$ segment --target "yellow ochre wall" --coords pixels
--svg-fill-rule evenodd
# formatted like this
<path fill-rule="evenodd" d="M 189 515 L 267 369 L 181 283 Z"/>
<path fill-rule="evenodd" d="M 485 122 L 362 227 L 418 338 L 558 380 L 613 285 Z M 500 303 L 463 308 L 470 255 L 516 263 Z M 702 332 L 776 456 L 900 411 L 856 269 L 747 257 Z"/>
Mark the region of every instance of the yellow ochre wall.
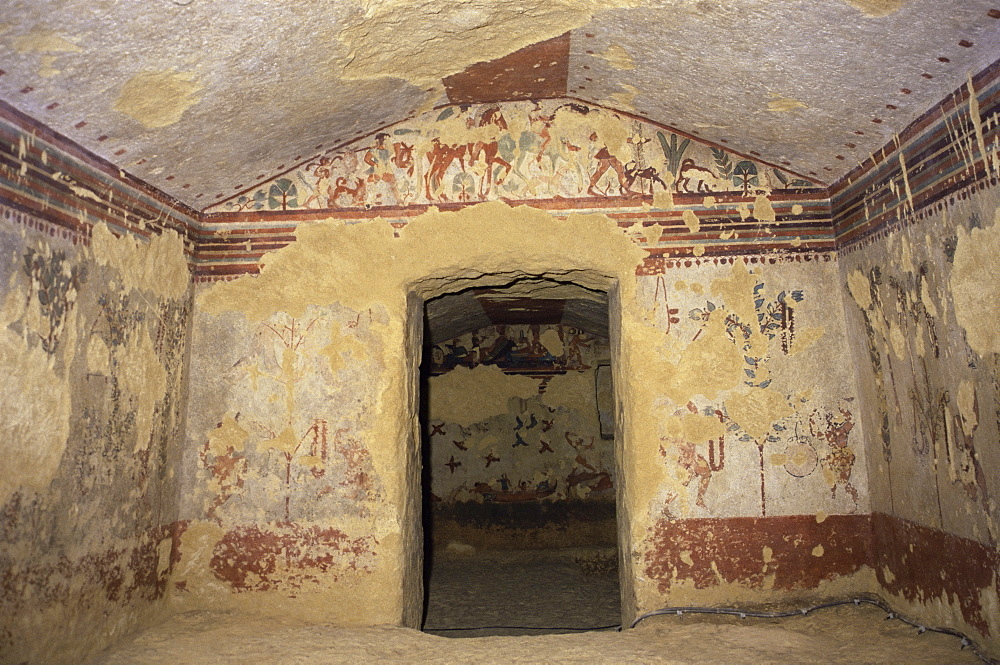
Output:
<path fill-rule="evenodd" d="M 3 357 L 10 376 L 4 392 L 4 458 L 16 466 L 2 478 L 0 652 L 14 662 L 75 662 L 164 612 L 218 608 L 358 625 L 420 622 L 422 560 L 418 371 L 424 299 L 474 286 L 500 286 L 520 277 L 542 277 L 609 292 L 616 409 L 615 476 L 624 620 L 661 606 L 801 602 L 862 592 L 881 593 L 917 618 L 960 628 L 997 651 L 996 448 L 996 339 L 983 323 L 995 319 L 996 126 L 970 124 L 967 133 L 946 140 L 957 164 L 918 161 L 912 147 L 936 130 L 920 127 L 832 192 L 781 189 L 776 171 L 731 191 L 686 192 L 664 159 L 664 186 L 619 195 L 610 169 L 598 184 L 602 197 L 586 195 L 597 144 L 585 163 L 569 164 L 552 198 L 530 204 L 442 202 L 383 210 L 347 209 L 198 217 L 177 210 L 108 172 L 73 173 L 79 189 L 52 191 L 54 145 L 24 141 L 25 177 L 3 182 Z M 222 280 L 211 251 L 229 242 L 261 272 Z M 259 250 L 269 224 L 294 228 L 294 238 Z M 945 110 L 980 116 L 976 95 Z"/>

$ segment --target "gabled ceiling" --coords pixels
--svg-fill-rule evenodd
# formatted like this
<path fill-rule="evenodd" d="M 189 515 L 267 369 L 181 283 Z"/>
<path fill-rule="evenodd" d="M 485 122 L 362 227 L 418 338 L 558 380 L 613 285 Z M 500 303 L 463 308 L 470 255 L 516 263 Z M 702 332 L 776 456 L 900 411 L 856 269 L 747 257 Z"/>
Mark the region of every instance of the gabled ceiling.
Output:
<path fill-rule="evenodd" d="M 974 74 L 1000 57 L 1000 0 L 729 0 L 533 0 L 226 0 L 6 0 L 0 19 L 0 99 L 186 204 L 201 210 L 337 146 L 444 103 L 566 96 L 633 113 L 830 184 L 838 179 Z"/>

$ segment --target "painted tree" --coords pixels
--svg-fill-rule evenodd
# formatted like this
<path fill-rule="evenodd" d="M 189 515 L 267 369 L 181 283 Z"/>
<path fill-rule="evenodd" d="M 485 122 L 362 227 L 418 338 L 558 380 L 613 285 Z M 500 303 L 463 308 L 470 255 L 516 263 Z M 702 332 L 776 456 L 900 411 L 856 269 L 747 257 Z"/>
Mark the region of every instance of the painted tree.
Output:
<path fill-rule="evenodd" d="M 662 150 L 667 161 L 668 169 L 676 178 L 680 167 L 682 157 L 690 142 L 690 138 L 678 143 L 678 135 L 671 133 L 669 143 L 662 131 L 656 133 Z"/>
<path fill-rule="evenodd" d="M 759 180 L 757 168 L 753 163 L 747 160 L 742 160 L 735 165 L 732 174 L 732 181 L 735 187 L 741 188 L 744 196 L 748 195 L 752 189 L 759 186 Z"/>
<path fill-rule="evenodd" d="M 268 197 L 268 207 L 273 210 L 278 209 L 285 210 L 298 207 L 297 196 L 297 191 L 294 183 L 289 178 L 282 178 L 273 183 L 269 188 Z"/>

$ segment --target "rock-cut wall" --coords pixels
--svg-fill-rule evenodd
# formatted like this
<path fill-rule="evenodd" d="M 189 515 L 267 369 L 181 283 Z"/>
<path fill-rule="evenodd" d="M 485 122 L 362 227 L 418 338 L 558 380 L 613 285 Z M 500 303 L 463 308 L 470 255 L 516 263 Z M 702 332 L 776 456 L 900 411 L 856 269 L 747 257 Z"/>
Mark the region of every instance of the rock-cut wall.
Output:
<path fill-rule="evenodd" d="M 878 582 L 895 607 L 932 624 L 956 627 L 985 645 L 996 656 L 1000 651 L 1000 564 L 996 542 L 1000 531 L 1000 363 L 997 315 L 1000 310 L 1000 203 L 997 112 L 1000 108 L 1000 66 L 992 66 L 922 118 L 834 197 L 843 245 L 840 280 L 846 293 L 848 330 L 855 360 L 871 477 L 881 479 L 872 489 L 874 555 Z"/>
<path fill-rule="evenodd" d="M 137 224 L 158 202 L 69 154 L 56 142 L 35 135 L 14 119 L 0 115 L 0 148 L 14 166 L 4 165 L 4 184 L 0 191 L 0 357 L 5 377 L 0 387 L 0 591 L 0 661 L 15 663 L 79 662 L 150 619 L 165 594 L 178 543 L 176 475 L 186 408 L 186 374 L 191 306 L 190 276 L 182 238 L 174 229 Z M 125 225 L 109 229 L 102 215 Z"/>

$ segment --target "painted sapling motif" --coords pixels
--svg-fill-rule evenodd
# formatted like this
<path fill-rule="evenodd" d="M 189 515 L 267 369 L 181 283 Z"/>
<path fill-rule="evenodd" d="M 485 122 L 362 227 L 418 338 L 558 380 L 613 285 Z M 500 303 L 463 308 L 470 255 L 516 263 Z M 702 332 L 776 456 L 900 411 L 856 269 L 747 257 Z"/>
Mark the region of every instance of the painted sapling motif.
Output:
<path fill-rule="evenodd" d="M 757 167 L 753 162 L 746 160 L 740 160 L 733 169 L 732 174 L 732 182 L 735 187 L 741 189 L 744 196 L 748 196 L 751 192 L 756 190 L 760 184 Z"/>
<path fill-rule="evenodd" d="M 232 497 L 240 494 L 243 490 L 248 467 L 248 461 L 242 451 L 248 433 L 239 424 L 240 413 L 236 413 L 236 417 L 219 422 L 199 452 L 200 464 L 210 473 L 210 482 L 214 495 L 209 502 L 206 511 L 206 517 L 217 521 L 221 524 L 222 520 L 217 511 Z"/>
<path fill-rule="evenodd" d="M 239 372 L 249 395 L 236 419 L 228 416 L 220 427 L 243 433 L 231 444 L 223 444 L 224 429 L 215 428 L 201 451 L 201 466 L 209 473 L 208 485 L 211 495 L 207 502 L 208 518 L 235 517 L 245 511 L 263 508 L 272 519 L 290 520 L 326 509 L 322 499 L 348 502 L 343 508 L 365 517 L 378 492 L 371 456 L 353 427 L 335 427 L 325 414 L 317 415 L 326 403 L 314 392 L 317 381 L 326 386 L 329 364 L 320 360 L 326 355 L 339 359 L 337 348 L 322 347 L 329 322 L 321 316 L 302 319 L 279 313 L 259 325 L 253 348 L 232 367 Z M 360 316 L 346 324 L 346 329 L 355 330 L 361 320 Z M 239 494 L 245 496 L 245 501 L 230 501 Z"/>
<path fill-rule="evenodd" d="M 888 465 L 892 460 L 891 432 L 886 384 L 887 377 L 895 398 L 895 384 L 892 378 L 892 359 L 885 355 L 887 376 L 883 371 L 883 349 L 886 345 L 887 339 L 876 330 L 887 330 L 884 318 L 881 313 L 881 299 L 879 295 L 877 285 L 881 278 L 881 272 L 874 266 L 867 277 L 856 271 L 848 281 L 847 287 L 861 311 L 867 344 L 868 356 L 873 376 L 876 396 L 875 405 L 878 413 L 879 433 L 883 458 Z M 898 399 L 896 413 L 899 414 Z"/>
<path fill-rule="evenodd" d="M 669 142 L 666 138 L 663 132 L 657 132 L 656 135 L 666 160 L 667 160 L 666 168 L 674 177 L 675 182 L 678 176 L 682 157 L 691 142 L 690 138 L 687 138 L 682 141 L 678 142 L 678 135 L 671 132 Z"/>
<path fill-rule="evenodd" d="M 239 211 L 256 211 L 264 209 L 267 198 L 267 194 L 262 190 L 258 190 L 251 195 L 240 195 L 236 200 L 231 203 L 233 209 Z"/>
<path fill-rule="evenodd" d="M 654 294 L 653 316 L 656 321 L 660 312 L 663 312 L 663 317 L 665 320 L 665 327 L 664 334 L 669 335 L 673 326 L 680 322 L 679 313 L 679 308 L 670 307 L 668 300 L 667 289 L 664 277 L 661 275 L 656 276 L 656 284 Z"/>
<path fill-rule="evenodd" d="M 80 286 L 88 279 L 86 265 L 78 264 L 71 265 L 63 251 L 47 251 L 28 248 L 23 257 L 24 261 L 23 270 L 31 282 L 28 298 L 34 293 L 40 307 L 42 316 L 47 325 L 47 331 L 38 333 L 43 349 L 50 355 L 55 353 L 69 312 L 73 309 Z"/>
<path fill-rule="evenodd" d="M 794 307 L 806 299 L 803 290 L 783 290 L 772 299 L 767 297 L 764 282 L 754 279 L 749 295 L 752 299 L 753 309 L 751 320 L 745 320 L 735 311 L 706 300 L 706 307 L 691 309 L 688 318 L 706 324 L 712 316 L 724 315 L 725 328 L 728 339 L 741 350 L 744 362 L 742 383 L 748 391 L 732 395 L 726 399 L 727 429 L 733 432 L 738 441 L 755 444 L 758 455 L 761 516 L 767 515 L 765 451 L 767 447 L 784 441 L 794 429 L 797 399 L 772 389 L 773 378 L 769 367 L 772 342 L 776 341 L 783 355 L 791 354 L 796 338 Z M 760 423 L 760 414 L 766 414 L 765 421 Z M 689 466 L 698 467 L 693 461 Z"/>
<path fill-rule="evenodd" d="M 806 180 L 799 178 L 793 178 L 776 168 L 772 168 L 771 172 L 772 172 L 776 180 L 780 183 L 782 187 L 791 188 L 809 188 L 814 186 L 813 184 Z"/>
<path fill-rule="evenodd" d="M 137 415 L 132 403 L 136 396 L 128 395 L 123 380 L 123 365 L 129 348 L 133 347 L 139 335 L 143 333 L 143 324 L 146 319 L 145 312 L 133 303 L 129 296 L 124 294 L 112 295 L 105 294 L 98 298 L 102 316 L 94 321 L 94 330 L 103 340 L 108 350 L 108 379 L 110 387 L 109 399 L 111 406 L 111 411 L 103 425 L 105 434 L 103 456 L 111 458 L 116 457 L 133 444 Z"/>
<path fill-rule="evenodd" d="M 268 208 L 273 210 L 278 209 L 283 210 L 294 209 L 298 207 L 296 186 L 292 181 L 286 178 L 282 178 L 273 183 L 268 190 Z"/>

